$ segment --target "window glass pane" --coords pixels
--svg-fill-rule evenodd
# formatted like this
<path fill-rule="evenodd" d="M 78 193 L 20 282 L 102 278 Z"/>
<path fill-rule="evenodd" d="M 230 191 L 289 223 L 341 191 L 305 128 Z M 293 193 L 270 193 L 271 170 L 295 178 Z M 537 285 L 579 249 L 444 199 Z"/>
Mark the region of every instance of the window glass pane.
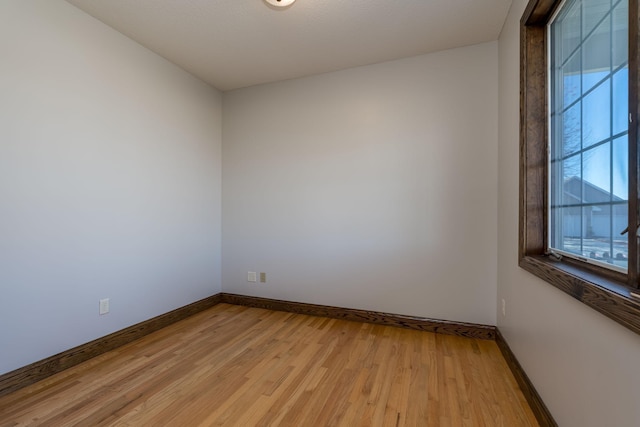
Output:
<path fill-rule="evenodd" d="M 611 112 L 610 93 L 610 81 L 607 80 L 593 91 L 584 97 L 582 116 L 582 132 L 583 148 L 586 148 L 607 138 L 610 136 L 610 116 Z"/>
<path fill-rule="evenodd" d="M 588 257 L 595 248 L 591 236 L 587 236 L 586 229 L 592 226 L 586 222 L 588 209 L 581 207 L 566 207 L 556 209 L 561 219 L 559 223 L 559 228 L 562 232 L 558 244 L 557 248 L 567 252 L 575 254 L 579 256 Z"/>
<path fill-rule="evenodd" d="M 608 17 L 604 21 L 600 23 L 593 33 L 586 40 L 581 48 L 583 67 L 582 71 L 583 83 L 583 93 L 587 92 L 597 83 L 610 74 L 611 41 L 610 36 L 610 20 Z"/>
<path fill-rule="evenodd" d="M 582 207 L 558 207 L 552 209 L 552 215 L 554 226 L 554 231 L 552 238 L 554 248 L 578 255 L 583 257 L 582 248 L 582 234 L 581 229 L 582 217 L 581 213 Z"/>
<path fill-rule="evenodd" d="M 564 13 L 559 16 L 557 21 L 559 27 L 558 31 L 561 35 L 559 39 L 559 46 L 562 53 L 560 57 L 562 62 L 565 62 L 566 60 L 577 47 L 580 43 L 581 37 L 580 25 L 581 17 L 581 1 L 577 0 L 567 4 L 563 11 Z"/>
<path fill-rule="evenodd" d="M 628 178 L 629 174 L 628 169 L 628 136 L 626 135 L 613 140 L 612 172 L 613 186 L 613 195 L 614 200 L 628 200 Z"/>
<path fill-rule="evenodd" d="M 567 158 L 562 163 L 562 168 L 563 182 L 565 183 L 562 194 L 566 195 L 573 194 L 578 198 L 572 201 L 572 203 L 578 203 L 582 197 L 581 194 L 581 178 L 580 180 L 581 172 L 581 154 L 579 153 L 575 155 Z M 567 189 L 569 181 L 573 180 L 575 183 L 575 190 Z M 565 204 L 570 202 L 564 202 Z"/>
<path fill-rule="evenodd" d="M 576 54 L 567 61 L 562 67 L 563 78 L 557 83 L 563 85 L 562 93 L 563 91 L 564 104 L 567 106 L 574 102 L 581 94 L 581 68 L 580 55 Z"/>
<path fill-rule="evenodd" d="M 550 27 L 550 65 L 551 87 L 550 112 L 550 177 L 549 246 L 606 265 L 626 268 L 628 252 L 626 235 L 619 235 L 627 226 L 628 190 L 628 61 L 625 42 L 621 39 L 627 32 L 628 8 L 626 0 L 568 0 Z"/>
<path fill-rule="evenodd" d="M 612 65 L 614 69 L 623 64 L 628 62 L 628 1 L 620 1 L 617 5 L 612 14 L 612 53 L 613 63 Z"/>
<path fill-rule="evenodd" d="M 628 203 L 618 204 L 612 205 L 612 222 L 613 230 L 611 247 L 612 249 L 611 253 L 612 258 L 611 262 L 615 265 L 626 269 L 628 265 L 628 232 L 623 235 L 620 233 L 627 227 L 628 221 Z"/>
<path fill-rule="evenodd" d="M 583 3 L 582 15 L 583 14 L 583 36 L 585 39 L 598 23 L 605 19 L 611 7 L 611 0 L 585 0 Z"/>
<path fill-rule="evenodd" d="M 553 176 L 561 178 L 553 181 L 551 194 L 552 200 L 552 206 L 578 206 L 582 203 L 583 195 L 583 188 L 581 176 L 581 159 L 582 155 L 579 153 L 563 160 L 552 162 L 551 166 L 556 172 Z"/>
<path fill-rule="evenodd" d="M 583 206 L 582 211 L 582 237 L 583 253 L 591 258 L 591 252 L 595 252 L 597 256 L 607 259 L 611 257 L 610 246 L 611 237 L 610 205 L 598 205 L 596 206 Z"/>
<path fill-rule="evenodd" d="M 587 150 L 583 153 L 582 166 L 582 183 L 584 187 L 583 197 L 584 203 L 597 203 L 608 202 L 612 199 L 610 190 L 611 180 L 610 143 L 607 142 L 594 148 Z"/>
<path fill-rule="evenodd" d="M 613 77 L 613 135 L 617 134 L 621 132 L 628 131 L 628 91 L 629 87 L 628 82 L 628 67 L 625 67 L 616 72 Z"/>
<path fill-rule="evenodd" d="M 562 133 L 563 143 L 559 146 L 563 148 L 561 151 L 565 156 L 577 152 L 582 149 L 581 130 L 582 129 L 581 120 L 582 103 L 580 101 L 564 112 L 562 116 Z"/>

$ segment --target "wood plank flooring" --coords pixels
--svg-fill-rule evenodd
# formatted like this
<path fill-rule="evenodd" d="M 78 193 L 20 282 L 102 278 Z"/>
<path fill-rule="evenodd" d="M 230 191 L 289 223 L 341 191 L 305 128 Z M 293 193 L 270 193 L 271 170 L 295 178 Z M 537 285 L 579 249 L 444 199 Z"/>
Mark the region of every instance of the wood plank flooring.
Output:
<path fill-rule="evenodd" d="M 382 326 L 222 304 L 18 391 L 0 398 L 0 426 L 305 426 L 510 426 L 537 426 L 535 418 L 494 342 Z"/>

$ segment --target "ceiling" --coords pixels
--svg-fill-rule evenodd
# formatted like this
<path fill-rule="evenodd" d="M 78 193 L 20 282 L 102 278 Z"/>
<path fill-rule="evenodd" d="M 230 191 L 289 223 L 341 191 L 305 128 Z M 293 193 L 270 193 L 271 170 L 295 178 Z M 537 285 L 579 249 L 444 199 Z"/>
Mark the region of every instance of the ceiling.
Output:
<path fill-rule="evenodd" d="M 262 0 L 67 0 L 67 1 L 215 87 L 224 91 L 264 83 L 289 79 L 490 41 L 497 39 L 512 0 L 298 0 L 290 7 L 280 10 L 270 7 Z"/>

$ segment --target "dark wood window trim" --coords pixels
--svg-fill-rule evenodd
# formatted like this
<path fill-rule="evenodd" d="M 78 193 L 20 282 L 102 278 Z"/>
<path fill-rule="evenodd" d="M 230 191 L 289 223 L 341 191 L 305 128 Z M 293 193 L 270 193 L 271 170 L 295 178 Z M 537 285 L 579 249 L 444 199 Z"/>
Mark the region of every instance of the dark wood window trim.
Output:
<path fill-rule="evenodd" d="M 520 140 L 519 265 L 523 268 L 592 308 L 639 334 L 640 330 L 640 299 L 633 297 L 630 292 L 638 293 L 638 245 L 629 245 L 629 275 L 623 274 L 593 265 L 565 259 L 558 262 L 545 254 L 548 246 L 547 215 L 548 187 L 547 183 L 548 169 L 547 147 L 548 142 L 547 77 L 547 24 L 561 1 L 557 0 L 530 0 L 521 20 L 520 61 L 521 65 L 520 88 Z M 638 0 L 630 0 L 629 6 L 630 20 L 629 66 L 630 80 L 630 99 L 637 100 L 638 85 Z M 629 110 L 635 124 L 629 128 L 630 164 L 638 164 L 637 142 L 633 145 L 631 141 L 638 141 L 638 102 L 630 102 Z M 637 168 L 630 167 L 631 194 L 637 194 Z M 629 197 L 630 212 L 638 212 L 638 198 Z M 633 230 L 629 236 L 630 241 L 637 240 L 637 231 Z"/>

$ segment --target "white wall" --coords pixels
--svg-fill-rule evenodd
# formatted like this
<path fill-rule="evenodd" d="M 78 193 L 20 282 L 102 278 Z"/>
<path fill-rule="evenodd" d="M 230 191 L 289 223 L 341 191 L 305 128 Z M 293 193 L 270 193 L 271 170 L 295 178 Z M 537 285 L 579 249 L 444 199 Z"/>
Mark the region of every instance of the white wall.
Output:
<path fill-rule="evenodd" d="M 223 286 L 224 292 L 495 325 L 497 264 L 497 42 L 490 43 L 224 93 L 223 102 Z M 247 284 L 247 271 L 267 272 L 268 284 Z"/>
<path fill-rule="evenodd" d="M 638 402 L 640 387 L 640 369 L 637 364 L 640 353 L 640 337 L 548 284 L 519 268 L 517 264 L 518 224 L 519 76 L 519 20 L 525 8 L 526 0 L 514 0 L 508 19 L 500 37 L 500 124 L 499 147 L 499 269 L 498 302 L 503 298 L 507 301 L 506 318 L 498 313 L 498 326 L 558 423 L 564 427 L 638 426 L 640 422 L 640 406 Z"/>
<path fill-rule="evenodd" d="M 0 5 L 0 374 L 219 292 L 220 287 L 221 94 L 62 0 L 1 0 Z M 111 298 L 111 314 L 98 316 L 98 299 Z"/>

